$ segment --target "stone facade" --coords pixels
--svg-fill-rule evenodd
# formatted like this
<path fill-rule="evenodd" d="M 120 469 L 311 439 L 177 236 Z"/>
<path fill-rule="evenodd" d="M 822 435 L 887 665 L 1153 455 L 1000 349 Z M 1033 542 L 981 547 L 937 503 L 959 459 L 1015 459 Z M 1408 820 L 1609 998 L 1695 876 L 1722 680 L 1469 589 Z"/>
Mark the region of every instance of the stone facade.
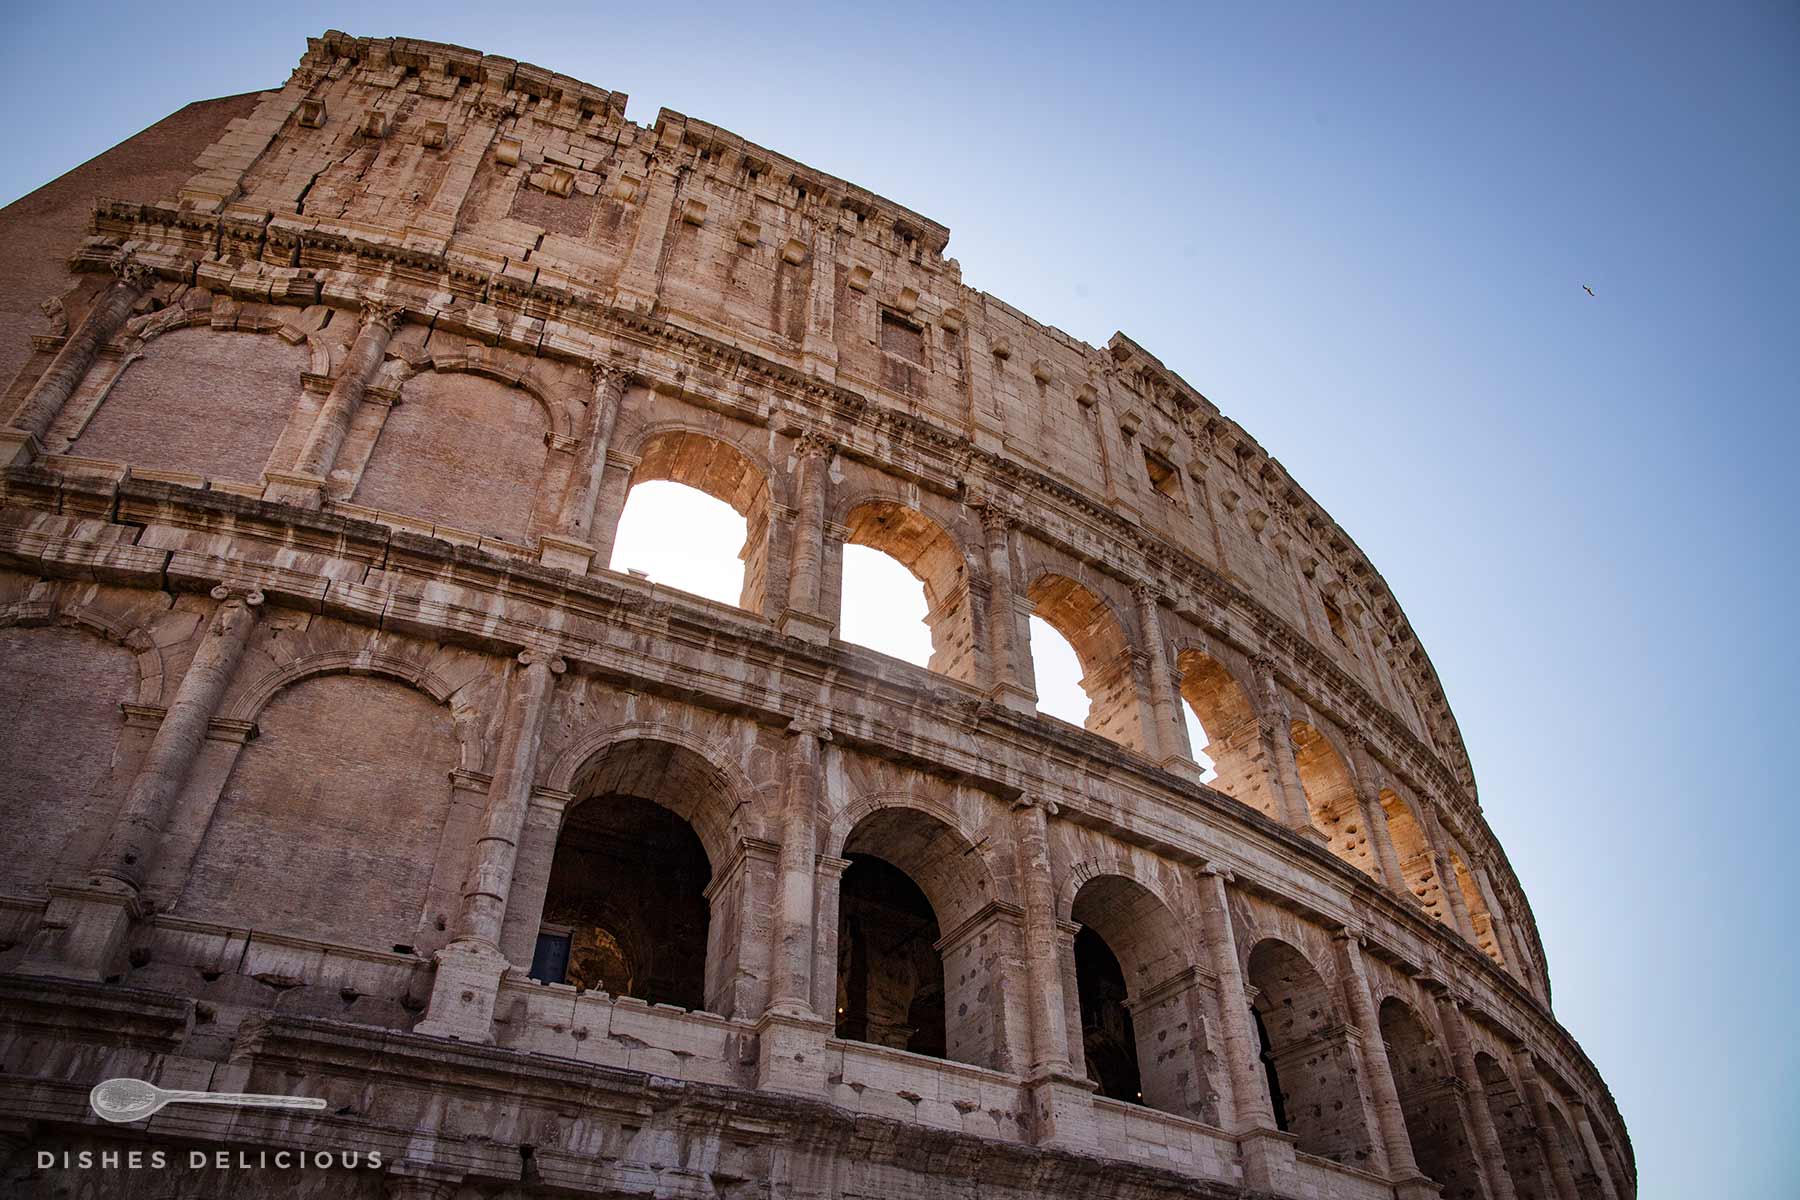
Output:
<path fill-rule="evenodd" d="M 0 518 L 0 804 L 0 1035 L 7 1191 L 21 1195 L 1180 1196 L 1630 1198 L 1632 1147 L 1603 1080 L 1556 1019 L 1531 909 L 1487 824 L 1445 695 L 1394 597 L 1348 536 L 1246 432 L 1126 335 L 1093 348 L 963 284 L 944 227 L 878 196 L 666 109 L 648 129 L 624 120 L 624 97 L 536 67 L 443 44 L 321 36 L 282 89 L 191 107 L 0 214 L 0 365 L 9 379 Z M 746 518 L 742 605 L 720 605 L 606 569 L 627 491 L 648 479 L 689 483 Z M 934 655 L 921 669 L 835 639 L 845 544 L 885 550 L 924 582 Z M 137 1126 L 98 1123 L 85 1092 L 115 1074 L 181 1087 L 325 1096 L 319 1115 L 176 1106 Z M 1036 613 L 1069 637 L 1093 706 L 1086 731 L 1037 714 L 1026 619 Z M 380 1153 L 381 1166 L 244 1169 L 186 1164 L 189 1149 Z M 39 1165 L 41 1152 L 168 1150 L 174 1164 L 149 1175 Z M 1200 715 L 1218 777 L 1202 785 L 1181 704 Z"/>

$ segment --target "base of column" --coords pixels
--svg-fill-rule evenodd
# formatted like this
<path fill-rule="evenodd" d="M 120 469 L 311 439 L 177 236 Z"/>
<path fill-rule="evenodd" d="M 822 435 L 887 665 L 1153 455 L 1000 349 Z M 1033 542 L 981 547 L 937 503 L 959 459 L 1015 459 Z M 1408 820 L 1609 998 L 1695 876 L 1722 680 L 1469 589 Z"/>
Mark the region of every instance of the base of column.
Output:
<path fill-rule="evenodd" d="M 758 1046 L 756 1085 L 758 1089 L 817 1097 L 826 1093 L 826 1043 L 834 1031 L 831 1024 L 810 1013 L 770 1009 L 757 1023 Z"/>
<path fill-rule="evenodd" d="M 0 468 L 28 465 L 42 455 L 42 447 L 37 438 L 27 431 L 14 428 L 0 429 Z"/>
<path fill-rule="evenodd" d="M 1239 1134 L 1238 1143 L 1243 1163 L 1246 1185 L 1259 1190 L 1286 1195 L 1296 1194 L 1298 1190 L 1298 1174 L 1295 1156 L 1296 1135 L 1273 1129 L 1256 1129 Z"/>
<path fill-rule="evenodd" d="M 616 307 L 640 314 L 650 314 L 655 307 L 656 297 L 653 290 L 642 290 L 622 284 L 616 289 L 614 301 Z"/>
<path fill-rule="evenodd" d="M 996 686 L 989 691 L 989 699 L 1001 707 L 1022 714 L 1033 715 L 1037 713 L 1037 698 L 1034 693 L 1016 684 L 1007 683 Z"/>
<path fill-rule="evenodd" d="M 129 932 L 142 913 L 136 890 L 121 882 L 102 879 L 76 886 L 51 886 L 51 901 L 23 959 L 13 969 L 13 974 L 103 982 L 121 971 Z"/>
<path fill-rule="evenodd" d="M 1160 766 L 1165 770 L 1189 782 L 1200 783 L 1203 772 L 1197 762 L 1183 755 L 1173 755 L 1163 760 Z"/>
<path fill-rule="evenodd" d="M 552 534 L 540 535 L 540 563 L 548 568 L 564 570 L 577 575 L 587 575 L 596 552 L 594 545 L 574 539 Z"/>
<path fill-rule="evenodd" d="M 1313 841 L 1321 845 L 1328 846 L 1330 842 L 1330 836 L 1309 821 L 1296 827 L 1294 831 L 1307 840 Z"/>
<path fill-rule="evenodd" d="M 433 986 L 425 1018 L 414 1027 L 415 1033 L 479 1044 L 491 1044 L 493 1040 L 493 1019 L 501 978 L 510 965 L 497 949 L 481 943 L 453 943 L 436 952 Z"/>
<path fill-rule="evenodd" d="M 1100 1148 L 1099 1130 L 1093 1113 L 1092 1098 L 1096 1086 L 1090 1079 L 1054 1072 L 1025 1081 L 1024 1090 L 1030 1109 L 1033 1144 L 1082 1153 L 1096 1153 Z"/>
<path fill-rule="evenodd" d="M 829 644 L 835 631 L 836 622 L 828 618 L 794 609 L 784 610 L 777 625 L 782 633 L 815 644 Z"/>
<path fill-rule="evenodd" d="M 266 481 L 263 499 L 317 511 L 322 505 L 325 479 L 321 476 L 297 472 L 266 471 L 264 476 Z"/>
<path fill-rule="evenodd" d="M 1442 1190 L 1439 1184 L 1427 1177 L 1420 1175 L 1396 1182 L 1393 1185 L 1395 1200 L 1441 1200 Z"/>
<path fill-rule="evenodd" d="M 838 364 L 837 348 L 834 343 L 809 331 L 803 338 L 802 347 L 803 368 L 805 373 L 828 382 L 835 381 Z"/>

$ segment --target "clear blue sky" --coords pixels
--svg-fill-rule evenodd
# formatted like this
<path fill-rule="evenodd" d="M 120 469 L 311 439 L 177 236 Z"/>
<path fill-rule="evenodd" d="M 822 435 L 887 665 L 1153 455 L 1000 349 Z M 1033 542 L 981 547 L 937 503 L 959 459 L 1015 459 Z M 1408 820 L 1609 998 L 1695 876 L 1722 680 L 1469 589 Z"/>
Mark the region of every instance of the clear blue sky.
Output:
<path fill-rule="evenodd" d="M 1271 6 L 837 5 L 815 11 L 690 3 L 554 10 L 552 5 L 204 5 L 15 7 L 0 82 L 7 124 L 0 201 L 19 195 L 192 99 L 279 85 L 312 32 L 407 34 L 519 57 L 633 95 L 629 116 L 646 123 L 664 103 L 870 187 L 947 224 L 967 280 L 1095 344 L 1122 328 L 1245 424 L 1343 524 L 1383 571 L 1434 658 L 1471 749 L 1486 811 L 1533 900 L 1550 959 L 1557 1009 L 1613 1086 L 1634 1137 L 1645 1198 L 1790 1196 L 1800 1175 L 1794 931 L 1796 818 L 1783 763 L 1795 744 L 1795 353 L 1800 275 L 1800 12 L 1793 4 L 1599 7 Z"/>

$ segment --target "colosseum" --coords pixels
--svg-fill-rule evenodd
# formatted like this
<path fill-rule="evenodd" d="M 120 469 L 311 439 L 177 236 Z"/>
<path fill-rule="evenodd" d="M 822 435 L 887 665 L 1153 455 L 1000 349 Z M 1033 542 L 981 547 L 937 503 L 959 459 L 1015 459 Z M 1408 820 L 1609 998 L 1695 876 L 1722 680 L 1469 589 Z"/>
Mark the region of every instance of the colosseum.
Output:
<path fill-rule="evenodd" d="M 1127 335 L 1092 347 L 963 282 L 942 224 L 679 112 L 631 123 L 623 94 L 460 46 L 326 33 L 278 90 L 193 104 L 0 213 L 0 378 L 8 381 L 0 521 L 0 798 L 0 1133 L 11 1194 L 66 1197 L 1009 1197 L 1628 1200 L 1637 1192 L 1631 1143 L 1603 1079 L 1557 1019 L 1531 908 L 1483 817 L 1463 743 L 1431 663 L 1377 569 L 1258 441 Z M 611 567 L 626 496 L 642 482 L 687 484 L 742 514 L 742 600 L 722 605 Z M 838 637 L 846 545 L 882 551 L 918 577 L 928 602 L 929 665 L 904 663 Z M 89 1089 L 117 1076 L 178 1090 L 316 1097 L 316 1110 L 175 1103 L 140 1121 L 100 1121 Z M 1090 709 L 1085 729 L 1039 713 L 1028 621 L 1036 616 L 1075 648 Z"/>

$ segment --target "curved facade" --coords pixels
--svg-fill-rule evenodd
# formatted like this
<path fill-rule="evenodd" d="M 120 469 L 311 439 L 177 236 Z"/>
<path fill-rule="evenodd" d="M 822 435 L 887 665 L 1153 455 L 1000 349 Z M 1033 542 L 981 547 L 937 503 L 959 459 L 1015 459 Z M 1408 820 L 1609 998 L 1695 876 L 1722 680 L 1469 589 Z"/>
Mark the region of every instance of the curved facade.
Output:
<path fill-rule="evenodd" d="M 1033 1195 L 1551 1198 L 1634 1196 L 1632 1147 L 1603 1080 L 1556 1019 L 1531 909 L 1487 824 L 1445 695 L 1395 599 L 1352 541 L 1248 433 L 1123 333 L 1093 348 L 963 284 L 944 227 L 871 193 L 667 109 L 649 129 L 624 120 L 624 97 L 535 67 L 446 45 L 325 34 L 280 91 L 193 106 L 4 212 L 0 368 L 10 373 L 0 571 L 5 816 L 4 1103 L 13 1150 L 362 1151 L 358 1165 L 237 1171 L 235 1191 L 368 1196 L 608 1195 Z M 607 567 L 629 489 L 665 479 L 725 500 L 746 521 L 741 604 L 715 604 Z M 930 610 L 931 664 L 915 667 L 836 639 L 845 544 L 883 550 L 921 579 Z M 177 1106 L 140 1125 L 102 1126 L 84 1107 L 87 1087 L 115 1074 L 175 1087 L 324 1096 L 320 1115 Z M 1037 713 L 1027 620 L 1035 614 L 1070 640 L 1092 706 L 1085 731 Z M 50 1195 L 68 1168 L 38 1163 L 17 1176 Z M 1207 730 L 1204 774 L 1181 705 Z"/>

